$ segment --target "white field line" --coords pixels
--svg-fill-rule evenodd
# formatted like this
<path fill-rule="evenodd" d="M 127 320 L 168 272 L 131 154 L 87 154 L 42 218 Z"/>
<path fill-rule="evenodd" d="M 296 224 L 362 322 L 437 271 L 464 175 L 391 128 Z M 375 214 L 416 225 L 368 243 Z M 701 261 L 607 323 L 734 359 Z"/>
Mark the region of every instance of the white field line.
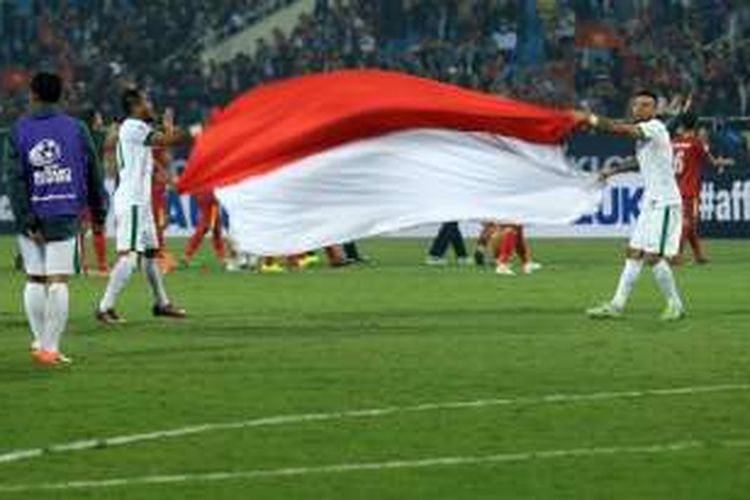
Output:
<path fill-rule="evenodd" d="M 440 467 L 483 466 L 494 464 L 528 462 L 545 460 L 641 454 L 652 455 L 682 452 L 694 450 L 744 448 L 750 447 L 750 440 L 726 440 L 717 442 L 685 441 L 651 445 L 596 447 L 534 451 L 477 456 L 455 456 L 437 457 L 409 460 L 405 459 L 381 462 L 347 463 L 321 466 L 284 468 L 167 475 L 156 475 L 69 481 L 65 482 L 34 484 L 0 485 L 0 493 L 16 493 L 40 491 L 88 490 L 117 487 L 215 482 L 303 476 L 406 469 L 424 469 Z"/>
<path fill-rule="evenodd" d="M 313 422 L 380 417 L 401 414 L 448 410 L 485 408 L 489 407 L 543 404 L 558 404 L 644 398 L 663 396 L 691 396 L 703 394 L 744 391 L 750 390 L 750 384 L 724 384 L 726 385 L 695 386 L 610 392 L 601 392 L 573 394 L 559 393 L 544 395 L 462 401 L 427 403 L 409 406 L 396 406 L 335 412 L 282 415 L 219 423 L 208 423 L 143 433 L 88 439 L 53 445 L 47 447 L 11 451 L 0 454 L 0 464 L 14 462 L 39 457 L 49 453 L 60 453 L 89 450 L 100 448 L 131 445 L 136 443 L 174 438 L 217 431 L 276 426 Z"/>

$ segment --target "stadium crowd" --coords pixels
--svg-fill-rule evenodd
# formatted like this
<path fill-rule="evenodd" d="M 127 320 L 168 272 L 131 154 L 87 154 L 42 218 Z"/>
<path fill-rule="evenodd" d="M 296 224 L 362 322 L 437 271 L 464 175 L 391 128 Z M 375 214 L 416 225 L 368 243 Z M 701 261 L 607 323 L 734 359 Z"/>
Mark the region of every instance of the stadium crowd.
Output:
<path fill-rule="evenodd" d="M 190 58 L 181 54 L 186 46 L 193 48 L 192 42 L 213 43 L 246 27 L 287 4 L 293 0 L 226 0 L 207 2 L 199 0 L 48 0 L 41 2 L 30 0 L 0 1 L 0 70 L 2 74 L 2 100 L 0 112 L 0 123 L 8 121 L 23 108 L 25 100 L 22 90 L 28 73 L 38 68 L 54 68 L 73 84 L 66 101 L 73 112 L 96 107 L 110 117 L 120 112 L 114 104 L 120 88 L 135 80 L 159 91 L 173 84 L 164 61 L 175 56 Z M 179 83 L 189 96 L 196 83 L 186 74 L 186 80 Z"/>
<path fill-rule="evenodd" d="M 580 105 L 612 115 L 621 115 L 632 89 L 654 84 L 665 97 L 662 110 L 673 113 L 690 97 L 698 114 L 717 116 L 750 114 L 750 7 L 737 0 L 617 0 L 543 0 L 524 2 L 505 0 L 408 0 L 392 2 L 317 0 L 314 13 L 302 16 L 288 35 L 276 30 L 270 40 L 260 40 L 255 50 L 238 54 L 226 62 L 205 64 L 200 59 L 200 47 L 230 34 L 291 2 L 287 0 L 223 0 L 205 3 L 197 0 L 61 0 L 36 3 L 30 0 L 3 3 L 0 61 L 3 67 L 0 123 L 8 123 L 24 107 L 23 83 L 26 72 L 39 67 L 55 67 L 72 82 L 68 103 L 74 113 L 94 108 L 111 118 L 119 114 L 116 97 L 120 89 L 135 80 L 159 102 L 177 108 L 182 121 L 195 122 L 246 89 L 262 83 L 295 75 L 351 67 L 380 67 L 404 71 L 487 91 L 560 106 Z"/>
<path fill-rule="evenodd" d="M 268 12 L 286 4 L 290 0 L 228 0 L 208 2 L 165 0 L 141 3 L 136 0 L 97 0 L 93 8 L 82 9 L 76 0 L 45 2 L 44 8 L 12 8 L 14 4 L 27 4 L 22 0 L 5 4 L 3 40 L 0 51 L 4 74 L 2 120 L 6 121 L 20 110 L 24 101 L 18 93 L 26 70 L 41 67 L 55 67 L 74 83 L 67 102 L 73 110 L 95 107 L 110 116 L 117 113 L 113 90 L 135 80 L 144 85 L 161 102 L 180 105 L 182 119 L 193 120 L 204 116 L 210 108 L 259 83 L 303 73 L 346 67 L 382 67 L 402 70 L 489 91 L 506 93 L 544 102 L 571 104 L 574 97 L 572 68 L 571 62 L 575 19 L 570 2 L 541 2 L 554 7 L 543 28 L 534 9 L 517 9 L 517 3 L 506 0 L 457 1 L 407 0 L 400 10 L 377 9 L 378 2 L 355 0 L 348 2 L 317 0 L 314 15 L 304 15 L 288 37 L 277 31 L 271 40 L 264 40 L 254 53 L 240 54 L 225 63 L 206 66 L 199 60 L 200 46 L 237 30 Z M 257 11 L 249 10 L 251 5 L 260 5 Z"/>
<path fill-rule="evenodd" d="M 619 114 L 624 107 L 624 100 L 634 89 L 649 85 L 656 87 L 664 98 L 663 108 L 677 110 L 692 93 L 693 105 L 702 114 L 716 116 L 744 116 L 750 113 L 750 3 L 736 1 L 696 0 L 683 2 L 650 2 L 650 8 L 636 8 L 640 2 L 582 2 L 578 12 L 579 32 L 578 42 L 580 50 L 576 75 L 578 96 L 591 107 L 610 114 Z"/>

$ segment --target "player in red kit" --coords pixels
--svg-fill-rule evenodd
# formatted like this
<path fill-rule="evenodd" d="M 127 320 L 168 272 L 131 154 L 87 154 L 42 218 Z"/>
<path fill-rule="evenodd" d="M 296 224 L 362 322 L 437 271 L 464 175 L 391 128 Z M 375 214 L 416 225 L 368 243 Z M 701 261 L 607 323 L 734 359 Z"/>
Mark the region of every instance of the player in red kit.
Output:
<path fill-rule="evenodd" d="M 78 261 L 80 265 L 80 271 L 84 274 L 89 274 L 88 253 L 86 243 L 86 236 L 91 230 L 96 260 L 97 269 L 95 273 L 101 276 L 106 276 L 109 272 L 106 244 L 106 228 L 102 225 L 93 224 L 90 211 L 86 208 L 81 214 L 80 223 L 81 230 L 77 237 Z M 107 131 L 101 113 L 95 110 L 89 110 L 86 114 L 86 122 L 90 129 L 96 152 L 102 157 L 105 152 Z M 103 163 L 100 175 L 104 177 Z"/>
<path fill-rule="evenodd" d="M 212 232 L 213 247 L 217 259 L 223 263 L 225 258 L 225 250 L 222 227 L 220 206 L 218 200 L 212 192 L 207 192 L 196 195 L 196 199 L 199 211 L 198 220 L 194 233 L 188 241 L 183 258 L 183 263 L 186 267 L 189 266 L 190 261 L 201 245 L 205 235 L 210 231 Z"/>
<path fill-rule="evenodd" d="M 167 194 L 168 186 L 171 182 L 171 177 L 169 168 L 171 160 L 171 156 L 169 152 L 166 148 L 154 148 L 153 152 L 154 166 L 154 170 L 152 178 L 152 208 L 154 220 L 156 228 L 156 234 L 159 247 L 158 263 L 163 273 L 171 272 L 176 266 L 176 261 L 173 255 L 166 249 L 165 240 L 165 232 L 169 222 L 168 218 L 167 199 Z"/>
<path fill-rule="evenodd" d="M 475 263 L 480 266 L 484 266 L 489 247 L 495 247 L 496 267 L 496 273 L 500 275 L 516 275 L 511 266 L 511 261 L 514 255 L 518 255 L 522 265 L 521 269 L 524 274 L 530 274 L 542 268 L 541 264 L 532 261 L 530 245 L 525 237 L 523 226 L 519 225 L 500 222 L 487 222 L 483 224 L 482 230 L 477 241 L 477 245 L 474 256 Z"/>
<path fill-rule="evenodd" d="M 521 269 L 524 274 L 530 274 L 542 268 L 541 264 L 532 261 L 530 245 L 525 237 L 524 230 L 522 225 L 501 223 L 498 227 L 502 237 L 496 251 L 496 273 L 500 275 L 514 275 L 515 273 L 509 265 L 514 253 L 518 256 L 521 262 Z"/>
<path fill-rule="evenodd" d="M 724 167 L 734 163 L 732 159 L 717 158 L 712 155 L 707 144 L 699 137 L 697 129 L 697 116 L 692 113 L 685 113 L 681 120 L 681 131 L 672 141 L 674 156 L 675 168 L 683 203 L 683 225 L 679 253 L 675 260 L 676 264 L 680 262 L 686 240 L 692 248 L 695 263 L 704 264 L 708 262 L 702 250 L 698 233 L 699 212 L 702 171 L 705 164 L 710 163 L 721 172 Z"/>

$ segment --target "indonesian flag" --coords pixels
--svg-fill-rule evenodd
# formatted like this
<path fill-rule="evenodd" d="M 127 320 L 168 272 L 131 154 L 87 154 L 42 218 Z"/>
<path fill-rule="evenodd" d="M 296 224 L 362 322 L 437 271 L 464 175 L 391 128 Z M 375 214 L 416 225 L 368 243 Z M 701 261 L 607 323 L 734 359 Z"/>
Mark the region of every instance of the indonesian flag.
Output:
<path fill-rule="evenodd" d="M 260 255 L 286 255 L 428 223 L 458 220 L 497 220 L 516 223 L 566 224 L 593 210 L 599 202 L 600 189 L 589 175 L 574 171 L 565 156 L 561 145 L 576 124 L 570 114 L 397 73 L 370 70 L 356 70 L 302 77 L 261 87 L 240 97 L 216 115 L 198 138 L 178 186 L 182 192 L 197 193 L 213 189 L 229 214 L 230 232 L 240 250 Z"/>

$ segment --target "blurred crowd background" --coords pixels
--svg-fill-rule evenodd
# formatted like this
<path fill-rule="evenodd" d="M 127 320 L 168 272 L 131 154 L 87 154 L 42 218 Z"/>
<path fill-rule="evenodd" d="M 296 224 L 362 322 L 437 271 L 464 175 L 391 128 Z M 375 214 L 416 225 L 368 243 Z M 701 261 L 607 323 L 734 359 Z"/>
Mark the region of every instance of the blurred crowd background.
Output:
<path fill-rule="evenodd" d="M 299 16 L 288 31 L 277 30 L 222 62 L 204 62 L 201 52 L 252 27 L 296 1 L 287 0 L 0 0 L 0 124 L 10 123 L 26 106 L 24 87 L 30 73 L 43 67 L 59 70 L 70 84 L 67 105 L 76 114 L 95 109 L 111 119 L 119 116 L 118 96 L 123 87 L 136 83 L 146 88 L 157 103 L 174 107 L 186 124 L 204 120 L 214 106 L 221 106 L 240 93 L 262 83 L 302 74 L 345 68 L 377 67 L 403 71 L 486 91 L 560 107 L 582 106 L 614 116 L 623 116 L 629 94 L 636 88 L 651 87 L 662 95 L 661 112 L 674 115 L 689 99 L 694 110 L 705 118 L 706 131 L 723 154 L 747 155 L 750 107 L 750 1 L 739 0 L 316 0 L 313 11 Z"/>

